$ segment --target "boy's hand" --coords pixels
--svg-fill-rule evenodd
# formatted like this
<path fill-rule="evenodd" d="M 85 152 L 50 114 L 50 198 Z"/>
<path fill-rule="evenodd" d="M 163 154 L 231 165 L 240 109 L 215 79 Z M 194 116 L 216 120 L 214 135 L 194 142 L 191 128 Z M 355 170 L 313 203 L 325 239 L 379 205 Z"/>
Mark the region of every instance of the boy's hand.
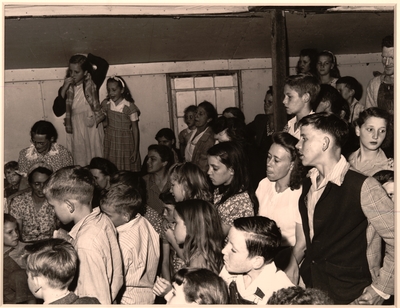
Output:
<path fill-rule="evenodd" d="M 157 277 L 156 281 L 153 287 L 153 293 L 158 296 L 161 297 L 165 296 L 170 291 L 172 290 L 172 286 L 170 282 L 167 280 L 158 276 Z"/>
<path fill-rule="evenodd" d="M 54 230 L 53 234 L 53 238 L 57 238 L 66 240 L 66 241 L 70 242 L 72 241 L 72 237 L 70 236 L 66 230 L 59 228 L 61 229 L 55 230 Z"/>

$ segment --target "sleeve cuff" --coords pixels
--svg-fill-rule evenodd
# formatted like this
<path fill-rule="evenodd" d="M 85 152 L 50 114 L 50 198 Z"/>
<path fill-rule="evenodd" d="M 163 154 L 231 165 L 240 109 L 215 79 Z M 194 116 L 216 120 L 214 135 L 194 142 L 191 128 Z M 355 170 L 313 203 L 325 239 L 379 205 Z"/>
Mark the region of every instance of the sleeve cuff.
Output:
<path fill-rule="evenodd" d="M 375 287 L 373 286 L 375 285 L 371 285 L 371 286 L 377 294 L 386 300 L 390 298 L 390 295 L 383 292 L 379 290 Z"/>

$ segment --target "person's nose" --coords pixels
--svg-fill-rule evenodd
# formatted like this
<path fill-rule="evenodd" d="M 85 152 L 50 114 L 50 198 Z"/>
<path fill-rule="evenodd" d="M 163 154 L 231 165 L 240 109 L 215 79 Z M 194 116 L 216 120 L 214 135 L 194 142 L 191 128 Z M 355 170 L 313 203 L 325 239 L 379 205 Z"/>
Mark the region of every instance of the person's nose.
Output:
<path fill-rule="evenodd" d="M 378 131 L 373 131 L 372 138 L 374 139 L 378 139 Z"/>
<path fill-rule="evenodd" d="M 301 150 L 301 141 L 299 140 L 297 144 L 296 143 L 295 148 L 299 150 L 300 148 Z"/>

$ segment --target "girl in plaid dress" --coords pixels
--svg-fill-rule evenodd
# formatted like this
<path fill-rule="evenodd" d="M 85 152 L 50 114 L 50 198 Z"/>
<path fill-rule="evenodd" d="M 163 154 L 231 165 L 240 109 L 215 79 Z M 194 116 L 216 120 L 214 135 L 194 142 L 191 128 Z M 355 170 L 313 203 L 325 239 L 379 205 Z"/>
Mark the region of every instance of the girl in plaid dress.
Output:
<path fill-rule="evenodd" d="M 134 104 L 134 100 L 124 80 L 118 76 L 114 76 L 107 79 L 107 88 L 108 96 L 102 103 L 102 110 L 107 114 L 107 126 L 105 130 L 104 147 L 104 157 L 114 163 L 119 170 L 140 171 L 141 165 L 141 161 L 139 149 L 140 134 L 138 124 L 140 112 L 139 108 Z"/>

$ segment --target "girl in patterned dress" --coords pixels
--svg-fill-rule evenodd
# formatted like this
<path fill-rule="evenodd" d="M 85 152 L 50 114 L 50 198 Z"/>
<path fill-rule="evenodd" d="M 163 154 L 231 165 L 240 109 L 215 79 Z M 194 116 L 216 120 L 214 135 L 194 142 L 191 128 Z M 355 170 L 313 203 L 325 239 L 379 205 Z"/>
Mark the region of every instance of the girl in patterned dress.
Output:
<path fill-rule="evenodd" d="M 104 147 L 104 157 L 114 163 L 119 170 L 123 170 L 140 171 L 141 165 L 141 161 L 139 149 L 140 135 L 138 124 L 140 112 L 139 108 L 135 104 L 130 92 L 124 80 L 118 76 L 114 76 L 107 79 L 107 88 L 108 96 L 102 103 L 102 110 L 107 114 L 107 126 L 105 130 Z"/>
<path fill-rule="evenodd" d="M 234 220 L 240 217 L 246 217 L 253 216 L 258 209 L 258 203 L 253 190 L 251 187 L 248 169 L 248 163 L 242 148 L 236 142 L 228 141 L 216 144 L 208 150 L 208 164 L 209 168 L 207 173 L 211 181 L 215 186 L 213 203 L 215 204 L 220 218 L 221 218 L 224 235 L 226 237 L 232 224 Z"/>

